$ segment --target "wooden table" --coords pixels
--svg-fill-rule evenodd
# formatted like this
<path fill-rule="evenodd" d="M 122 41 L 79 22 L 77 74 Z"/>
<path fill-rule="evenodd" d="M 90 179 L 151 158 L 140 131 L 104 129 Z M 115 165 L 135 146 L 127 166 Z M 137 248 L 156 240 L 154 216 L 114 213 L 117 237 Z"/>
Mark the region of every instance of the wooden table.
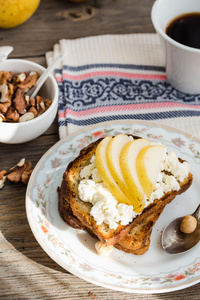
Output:
<path fill-rule="evenodd" d="M 123 299 L 147 299 L 146 295 L 119 292 L 96 286 L 73 275 L 63 269 L 48 256 L 36 241 L 31 231 L 27 220 L 25 206 L 25 198 L 26 186 L 20 183 L 16 184 L 6 182 L 4 188 L 0 190 L 0 299 L 96 299 L 100 300 Z M 71 3 L 66 0 L 42 0 L 35 14 L 27 22 L 20 26 L 9 30 L 0 29 L 0 46 L 10 45 L 14 47 L 11 58 L 23 58 L 31 60 L 46 66 L 45 57 L 45 52 L 50 51 L 55 43 L 62 38 L 77 38 L 87 36 L 114 33 L 151 33 L 155 32 L 151 22 L 150 13 L 154 0 L 95 0 L 83 3 Z M 12 145 L 0 144 L 0 170 L 4 169 L 8 170 L 24 157 L 35 165 L 44 153 L 59 140 L 57 118 L 52 126 L 41 136 L 33 141 L 20 145 Z M 184 290 L 165 294 L 149 295 L 148 300 L 163 299 L 200 299 L 200 283 Z"/>

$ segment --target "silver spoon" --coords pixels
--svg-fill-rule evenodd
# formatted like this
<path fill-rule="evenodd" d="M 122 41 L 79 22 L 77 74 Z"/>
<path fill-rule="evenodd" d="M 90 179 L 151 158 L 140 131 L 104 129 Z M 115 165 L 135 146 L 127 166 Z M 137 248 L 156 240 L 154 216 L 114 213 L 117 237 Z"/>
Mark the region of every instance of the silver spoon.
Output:
<path fill-rule="evenodd" d="M 37 93 L 45 81 L 46 79 L 49 75 L 55 68 L 58 63 L 59 62 L 63 59 L 65 55 L 65 51 L 63 51 L 59 53 L 59 54 L 55 59 L 49 66 L 42 74 L 39 78 L 35 85 L 27 94 L 31 97 L 35 97 Z"/>
<path fill-rule="evenodd" d="M 162 233 L 162 237 L 161 241 L 163 249 L 167 252 L 173 254 L 179 254 L 187 251 L 194 247 L 199 241 L 200 239 L 200 204 L 192 215 L 193 216 L 197 219 L 197 225 L 196 230 L 189 234 L 184 233 L 180 231 L 180 224 L 184 216 L 176 219 L 169 223 Z"/>

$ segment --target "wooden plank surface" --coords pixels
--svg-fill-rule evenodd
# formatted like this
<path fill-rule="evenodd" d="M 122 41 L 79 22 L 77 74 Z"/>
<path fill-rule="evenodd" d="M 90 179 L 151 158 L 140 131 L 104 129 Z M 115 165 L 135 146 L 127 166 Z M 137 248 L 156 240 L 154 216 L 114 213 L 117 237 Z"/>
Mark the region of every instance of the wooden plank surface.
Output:
<path fill-rule="evenodd" d="M 185 299 L 189 300 L 200 299 L 200 284 L 180 291 L 166 294 L 145 295 L 139 294 L 135 295 L 128 293 L 114 291 L 91 284 L 67 272 L 54 262 L 43 250 L 37 242 L 31 231 L 27 220 L 25 206 L 25 198 L 26 186 L 20 183 L 16 184 L 7 182 L 4 188 L 0 190 L 0 299 L 86 299 L 109 300 L 147 299 L 151 300 L 162 299 L 175 299 L 180 300 Z M 46 66 L 44 52 L 51 50 L 54 44 L 61 38 L 74 38 L 111 33 L 150 33 L 155 32 L 151 22 L 150 11 L 154 0 L 95 0 L 82 3 L 74 3 L 64 0 L 42 0 L 35 14 L 27 22 L 20 26 L 9 30 L 0 29 L 0 46 L 10 45 L 14 47 L 11 58 L 26 58 Z M 57 122 L 57 117 L 52 126 L 41 136 L 33 141 L 19 145 L 12 145 L 0 144 L 0 170 L 12 168 L 22 157 L 32 161 L 34 166 L 46 151 L 59 140 Z"/>

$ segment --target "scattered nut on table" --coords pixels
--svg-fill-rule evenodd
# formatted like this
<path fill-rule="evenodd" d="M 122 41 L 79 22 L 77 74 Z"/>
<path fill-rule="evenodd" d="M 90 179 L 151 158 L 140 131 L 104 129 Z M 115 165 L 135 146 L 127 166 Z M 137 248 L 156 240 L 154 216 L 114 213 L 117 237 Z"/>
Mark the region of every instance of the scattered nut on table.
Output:
<path fill-rule="evenodd" d="M 3 188 L 6 179 L 8 180 L 16 183 L 21 182 L 25 184 L 28 184 L 29 179 L 33 170 L 31 161 L 25 160 L 25 158 L 23 158 L 13 167 L 8 172 L 5 170 L 0 171 L 0 189 Z"/>
<path fill-rule="evenodd" d="M 23 160 L 20 160 L 20 161 L 17 165 L 12 168 L 11 168 L 10 172 L 7 176 L 7 179 L 16 183 L 20 181 L 26 183 L 27 183 L 30 176 L 32 172 L 32 163 L 29 161 L 25 161 L 25 159 L 23 164 L 20 162 Z"/>
<path fill-rule="evenodd" d="M 50 99 L 44 99 L 38 95 L 34 98 L 30 98 L 26 93 L 33 87 L 34 87 L 37 81 L 39 76 L 37 72 L 33 71 L 29 72 L 22 72 L 14 75 L 13 72 L 0 71 L 0 122 L 25 122 L 37 117 L 44 113 L 48 109 L 52 102 Z"/>
<path fill-rule="evenodd" d="M 180 226 L 180 231 L 184 233 L 189 234 L 195 231 L 195 230 L 197 226 L 197 221 L 195 217 L 190 215 L 186 215 L 182 220 Z"/>
<path fill-rule="evenodd" d="M 4 184 L 6 180 L 6 175 L 7 171 L 6 170 L 2 170 L 1 172 L 0 170 L 0 189 L 3 188 Z"/>
<path fill-rule="evenodd" d="M 93 292 L 89 291 L 89 293 L 88 293 L 92 300 L 93 298 L 95 300 L 96 298 L 96 297 Z"/>

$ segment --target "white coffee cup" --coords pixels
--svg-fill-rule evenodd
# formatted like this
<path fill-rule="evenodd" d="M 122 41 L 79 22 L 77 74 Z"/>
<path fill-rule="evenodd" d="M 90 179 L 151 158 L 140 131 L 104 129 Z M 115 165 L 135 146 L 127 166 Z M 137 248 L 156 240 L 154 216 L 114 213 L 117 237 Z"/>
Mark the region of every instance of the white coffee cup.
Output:
<path fill-rule="evenodd" d="M 194 94 L 200 94 L 200 49 L 198 49 L 186 46 L 177 42 L 168 36 L 165 32 L 167 25 L 174 19 L 179 16 L 184 14 L 197 12 L 200 13 L 200 0 L 156 0 L 152 8 L 151 14 L 152 22 L 154 26 L 156 31 L 160 37 L 164 48 L 166 61 L 166 74 L 168 82 L 174 87 L 180 91 L 185 93 Z"/>

